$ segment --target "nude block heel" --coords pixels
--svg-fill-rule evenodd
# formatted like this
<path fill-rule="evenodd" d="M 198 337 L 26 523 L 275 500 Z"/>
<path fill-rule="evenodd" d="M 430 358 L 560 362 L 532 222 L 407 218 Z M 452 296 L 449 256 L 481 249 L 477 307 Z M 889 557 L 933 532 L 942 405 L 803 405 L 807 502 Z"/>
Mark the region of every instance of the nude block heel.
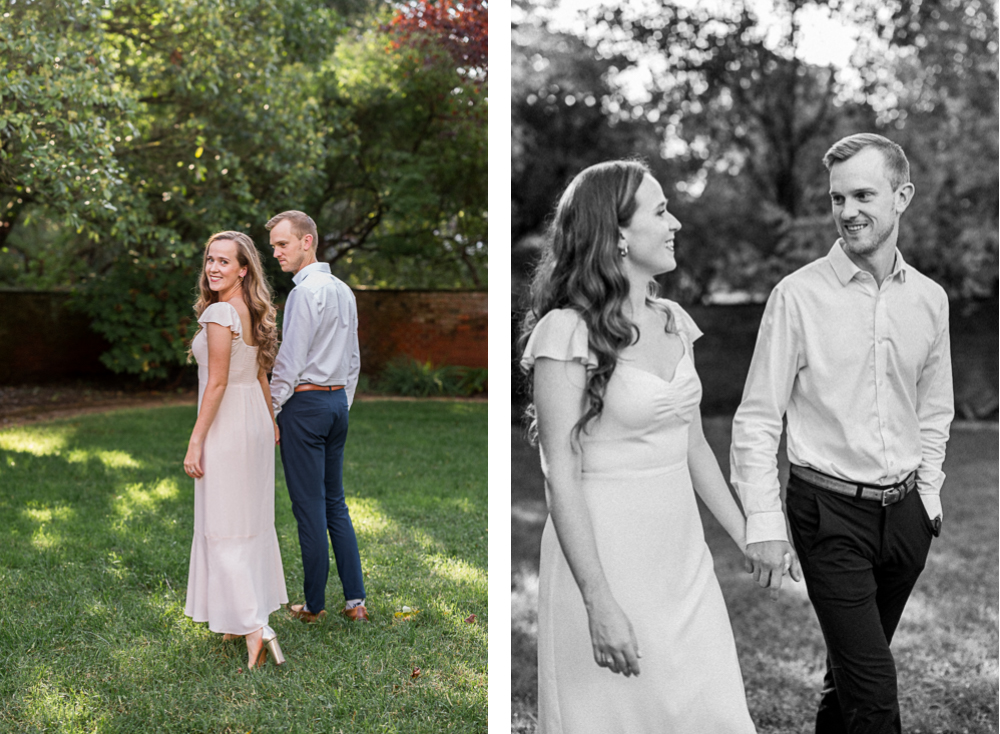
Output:
<path fill-rule="evenodd" d="M 264 626 L 262 636 L 262 642 L 266 645 L 276 664 L 281 665 L 285 663 L 285 659 L 282 653 L 276 634 L 273 629 L 268 626 Z"/>

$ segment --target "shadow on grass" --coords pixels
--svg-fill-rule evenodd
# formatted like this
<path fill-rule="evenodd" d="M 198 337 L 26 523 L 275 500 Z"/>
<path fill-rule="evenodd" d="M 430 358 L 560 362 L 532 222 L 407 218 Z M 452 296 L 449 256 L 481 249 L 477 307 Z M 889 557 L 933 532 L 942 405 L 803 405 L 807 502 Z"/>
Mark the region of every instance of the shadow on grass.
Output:
<path fill-rule="evenodd" d="M 954 426 L 944 469 L 948 476 L 943 491 L 945 522 L 942 537 L 934 542 L 926 568 L 911 597 L 892 645 L 898 669 L 904 730 L 916 734 L 958 731 L 979 734 L 997 731 L 998 638 L 997 634 L 998 564 L 997 427 L 966 427 Z M 825 645 L 802 583 L 785 588 L 778 601 L 772 601 L 754 586 L 743 570 L 739 551 L 711 515 L 699 503 L 706 535 L 732 622 L 752 716 L 761 734 L 796 734 L 811 730 L 825 666 Z M 512 428 L 512 676 L 512 732 L 535 732 L 536 695 L 536 611 L 539 544 L 546 517 L 543 480 L 536 450 L 527 445 L 519 427 Z M 705 433 L 727 478 L 731 418 L 705 418 Z M 788 477 L 784 445 L 779 451 L 782 485 Z"/>
<path fill-rule="evenodd" d="M 291 621 L 282 611 L 270 616 L 290 664 L 251 675 L 244 673 L 246 651 L 243 642 L 227 643 L 182 615 L 192 529 L 193 484 L 180 467 L 195 412 L 192 406 L 91 416 L 0 431 L 0 651 L 0 731 L 313 731 L 320 729 L 399 731 L 480 731 L 486 726 L 485 414 L 468 416 L 446 404 L 428 411 L 397 403 L 370 416 L 375 422 L 395 420 L 442 448 L 425 462 L 413 457 L 408 476 L 401 458 L 423 448 L 382 428 L 366 428 L 365 410 L 353 410 L 347 474 L 348 500 L 358 519 L 372 624 L 355 625 L 334 614 L 312 627 Z M 296 528 L 282 479 L 276 488 L 276 522 L 290 596 L 301 588 L 301 566 Z M 404 602 L 423 610 L 411 620 L 396 619 L 393 613 Z M 479 447 L 470 434 L 482 434 L 482 452 L 473 461 L 459 454 Z M 454 475 L 433 485 L 430 475 L 453 464 Z M 328 596 L 340 596 L 334 566 Z"/>

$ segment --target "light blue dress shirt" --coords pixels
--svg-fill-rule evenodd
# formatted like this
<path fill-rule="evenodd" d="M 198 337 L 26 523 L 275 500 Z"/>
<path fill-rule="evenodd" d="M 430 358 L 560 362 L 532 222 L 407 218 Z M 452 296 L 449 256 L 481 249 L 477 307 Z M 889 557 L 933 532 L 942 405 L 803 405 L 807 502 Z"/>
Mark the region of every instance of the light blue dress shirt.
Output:
<path fill-rule="evenodd" d="M 930 519 L 942 514 L 940 492 L 945 476 L 942 469 L 954 408 L 950 351 L 948 298 L 941 287 L 906 263 L 897 249 L 892 273 L 880 284 L 851 261 L 837 240 L 828 255 L 791 274 L 775 287 L 766 306 L 741 404 L 734 418 L 731 457 L 732 481 L 747 513 L 747 543 L 787 539 L 781 500 L 776 457 L 783 417 L 787 417 L 788 461 L 851 482 L 881 485 L 894 484 L 916 469 L 919 494 Z"/>
<path fill-rule="evenodd" d="M 327 386 L 344 386 L 349 408 L 353 401 L 360 371 L 360 356 L 358 336 L 358 317 L 355 296 L 346 284 L 331 274 L 328 262 L 315 262 L 301 269 L 293 278 L 295 285 L 285 304 L 281 344 L 273 368 L 270 386 L 275 417 L 293 393 L 296 386 L 305 383 Z"/>

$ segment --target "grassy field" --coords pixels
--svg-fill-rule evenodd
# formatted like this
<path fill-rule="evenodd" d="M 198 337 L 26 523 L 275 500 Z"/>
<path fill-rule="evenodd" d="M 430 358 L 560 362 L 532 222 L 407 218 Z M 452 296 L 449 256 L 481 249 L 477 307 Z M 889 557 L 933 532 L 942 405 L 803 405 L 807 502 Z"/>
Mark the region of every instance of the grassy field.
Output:
<path fill-rule="evenodd" d="M 934 541 L 926 568 L 908 604 L 892 645 L 898 669 L 903 730 L 912 734 L 994 734 L 998 729 L 998 454 L 998 434 L 994 427 L 953 427 L 945 468 L 948 475 L 943 494 L 945 521 L 942 537 Z M 760 734 L 803 734 L 811 731 L 824 669 L 825 646 L 803 584 L 795 584 L 773 602 L 742 572 L 739 552 L 711 516 L 702 511 L 706 534 L 734 628 L 751 713 Z M 512 431 L 512 732 L 534 733 L 536 702 L 535 654 L 538 545 L 546 514 L 541 475 L 536 452 L 524 443 L 516 426 Z M 705 432 L 727 474 L 731 418 L 706 419 Z"/>
<path fill-rule="evenodd" d="M 0 732 L 481 732 L 487 724 L 487 569 L 486 403 L 365 401 L 354 405 L 346 454 L 345 485 L 361 551 L 371 624 L 350 623 L 334 613 L 312 627 L 290 619 L 282 609 L 270 617 L 289 663 L 248 673 L 244 642 L 229 643 L 184 616 L 185 586 L 193 523 L 193 484 L 180 467 L 196 409 L 186 406 L 98 414 L 0 431 Z M 276 485 L 276 524 L 291 601 L 301 601 L 302 577 L 295 523 L 280 469 Z M 333 563 L 326 601 L 332 610 L 343 600 Z M 421 610 L 408 620 L 394 616 L 405 605 Z"/>

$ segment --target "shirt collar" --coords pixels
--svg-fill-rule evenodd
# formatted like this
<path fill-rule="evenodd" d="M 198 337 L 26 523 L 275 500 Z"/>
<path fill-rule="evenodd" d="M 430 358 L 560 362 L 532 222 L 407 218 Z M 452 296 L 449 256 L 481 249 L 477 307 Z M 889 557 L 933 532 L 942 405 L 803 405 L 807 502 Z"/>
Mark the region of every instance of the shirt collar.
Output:
<path fill-rule="evenodd" d="M 317 261 L 303 268 L 293 276 L 293 282 L 297 285 L 301 283 L 310 273 L 317 272 L 331 273 L 329 263 Z"/>
<path fill-rule="evenodd" d="M 849 257 L 843 249 L 842 240 L 838 238 L 828 254 L 828 258 L 839 281 L 845 286 L 859 273 L 863 272 Z M 893 278 L 899 277 L 900 281 L 905 282 L 905 278 L 907 266 L 900 251 L 896 248 L 893 268 L 888 277 Z"/>

